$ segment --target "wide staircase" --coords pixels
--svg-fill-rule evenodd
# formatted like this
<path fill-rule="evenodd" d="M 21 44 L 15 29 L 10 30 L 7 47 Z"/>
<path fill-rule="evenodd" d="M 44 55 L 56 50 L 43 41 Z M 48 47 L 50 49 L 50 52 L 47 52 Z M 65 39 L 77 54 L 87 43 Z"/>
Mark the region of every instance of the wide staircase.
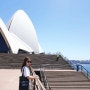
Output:
<path fill-rule="evenodd" d="M 2 53 L 1 55 L 0 53 L 0 69 L 5 69 L 3 68 L 7 69 L 5 68 L 10 69 L 20 69 L 24 59 L 26 56 L 30 57 L 32 60 L 32 64 L 33 68 L 37 69 L 38 68 L 42 66 L 46 66 L 49 67 L 51 65 L 56 64 L 57 67 L 57 63 L 59 67 L 60 66 L 66 65 L 68 67 L 63 67 L 63 69 L 68 68 L 66 69 L 71 69 L 71 67 L 62 57 L 61 55 L 58 62 L 57 60 L 56 62 L 56 55 L 52 55 L 38 54 L 6 54 Z"/>
<path fill-rule="evenodd" d="M 32 60 L 32 66 L 34 69 L 35 70 L 41 72 L 39 73 L 40 75 L 41 81 L 44 86 L 46 89 L 47 90 L 90 90 L 90 80 L 85 76 L 86 75 L 80 72 L 82 71 L 78 71 L 78 72 L 72 68 L 70 64 L 66 61 L 65 61 L 63 57 L 61 55 L 58 61 L 56 61 L 56 55 L 52 55 L 38 54 L 34 55 L 36 54 L 7 54 L 1 53 L 0 56 L 0 69 L 20 69 L 24 58 L 27 56 L 29 56 Z M 43 90 L 45 89 L 40 89 Z"/>
<path fill-rule="evenodd" d="M 64 70 L 59 71 L 55 71 L 51 70 L 53 71 L 45 71 L 46 77 L 47 77 L 48 85 L 49 86 L 51 90 L 90 90 L 90 80 L 89 82 L 88 78 L 85 77 L 84 74 L 80 73 L 82 72 L 77 72 L 73 70 L 71 71 L 72 70 L 68 70 L 64 71 Z"/>

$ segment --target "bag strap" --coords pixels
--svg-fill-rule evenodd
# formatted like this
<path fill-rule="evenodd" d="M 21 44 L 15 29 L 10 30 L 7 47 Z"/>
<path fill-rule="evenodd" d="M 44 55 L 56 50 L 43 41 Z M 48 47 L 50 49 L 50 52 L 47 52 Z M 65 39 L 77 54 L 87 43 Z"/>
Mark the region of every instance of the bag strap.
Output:
<path fill-rule="evenodd" d="M 24 68 L 22 68 L 22 76 L 24 76 Z"/>

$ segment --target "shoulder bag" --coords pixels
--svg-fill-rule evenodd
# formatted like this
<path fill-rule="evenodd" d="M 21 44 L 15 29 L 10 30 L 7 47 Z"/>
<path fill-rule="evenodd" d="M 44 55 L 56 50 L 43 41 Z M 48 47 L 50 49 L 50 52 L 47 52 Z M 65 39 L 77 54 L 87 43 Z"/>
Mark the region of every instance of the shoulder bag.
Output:
<path fill-rule="evenodd" d="M 29 90 L 29 81 L 23 74 L 22 72 L 22 76 L 19 77 L 19 90 Z M 24 68 L 23 71 L 24 73 Z"/>

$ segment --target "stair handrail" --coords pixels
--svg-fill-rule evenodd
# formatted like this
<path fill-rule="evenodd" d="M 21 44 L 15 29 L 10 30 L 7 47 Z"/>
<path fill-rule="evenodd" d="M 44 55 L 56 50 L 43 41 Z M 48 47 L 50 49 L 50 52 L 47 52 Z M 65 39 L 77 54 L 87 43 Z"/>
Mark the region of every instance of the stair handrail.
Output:
<path fill-rule="evenodd" d="M 85 67 L 80 64 L 78 64 L 78 71 L 81 71 L 90 81 L 90 73 Z M 69 60 L 68 62 L 72 67 L 73 68 L 76 70 L 77 70 L 77 64 L 78 63 L 74 64 Z"/>
<path fill-rule="evenodd" d="M 37 90 L 47 90 L 45 88 L 39 79 L 40 78 L 36 79 L 35 80 L 37 86 Z M 34 77 L 35 75 L 36 77 L 36 74 L 33 69 L 31 69 Z"/>
<path fill-rule="evenodd" d="M 80 65 L 78 66 L 82 68 L 80 69 L 83 74 L 90 80 L 90 73 L 84 66 Z M 85 72 L 84 73 L 84 71 L 85 71 Z"/>
<path fill-rule="evenodd" d="M 46 89 L 47 90 L 51 90 L 51 88 L 48 83 L 47 77 L 45 73 L 45 69 L 43 65 L 42 68 L 43 66 L 43 73 L 44 85 Z"/>

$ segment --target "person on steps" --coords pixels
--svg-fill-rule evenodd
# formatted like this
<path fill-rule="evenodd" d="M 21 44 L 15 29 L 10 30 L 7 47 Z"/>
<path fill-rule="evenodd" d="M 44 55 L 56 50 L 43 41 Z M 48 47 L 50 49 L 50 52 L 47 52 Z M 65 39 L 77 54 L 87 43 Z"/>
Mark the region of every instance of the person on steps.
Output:
<path fill-rule="evenodd" d="M 58 61 L 60 56 L 59 55 L 58 53 L 56 56 L 56 61 Z"/>
<path fill-rule="evenodd" d="M 38 75 L 34 76 L 33 75 L 31 64 L 32 61 L 31 60 L 29 57 L 25 57 L 21 68 L 22 75 L 28 79 L 29 81 L 29 86 L 28 90 L 32 90 L 32 82 L 30 81 L 32 81 L 39 78 Z M 24 90 L 23 88 L 22 90 Z"/>

